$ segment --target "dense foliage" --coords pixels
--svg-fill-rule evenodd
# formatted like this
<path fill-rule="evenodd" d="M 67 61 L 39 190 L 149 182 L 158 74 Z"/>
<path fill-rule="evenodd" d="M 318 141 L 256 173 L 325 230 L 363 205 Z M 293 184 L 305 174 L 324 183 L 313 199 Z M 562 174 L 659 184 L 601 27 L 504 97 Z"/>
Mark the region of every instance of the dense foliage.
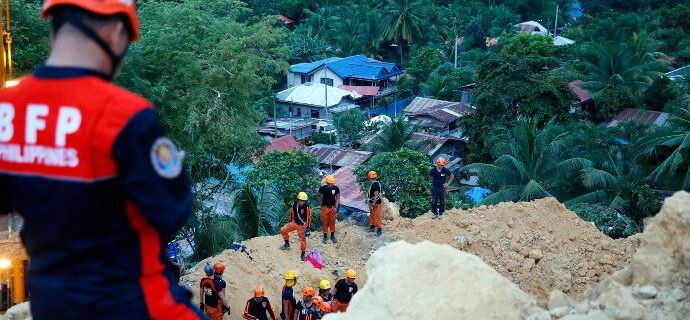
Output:
<path fill-rule="evenodd" d="M 356 168 L 355 173 L 362 190 L 369 190 L 370 184 L 367 178 L 367 172 L 373 169 L 377 172 L 384 191 L 384 195 L 387 199 L 400 205 L 400 214 L 404 217 L 416 217 L 429 210 L 430 188 L 431 184 L 428 175 L 431 168 L 431 163 L 426 155 L 410 149 L 403 148 L 397 151 L 381 153 L 375 156 L 365 165 Z"/>
<path fill-rule="evenodd" d="M 472 84 L 476 113 L 464 119 L 460 131 L 468 140 L 466 164 L 480 176 L 480 183 L 496 192 L 485 202 L 528 200 L 553 195 L 611 236 L 624 236 L 639 231 L 642 219 L 655 213 L 664 197 L 679 189 L 690 189 L 690 80 L 669 79 L 662 74 L 690 63 L 690 3 L 686 0 L 485 1 L 481 0 L 340 0 L 243 0 L 154 0 L 139 3 L 143 40 L 131 46 L 119 84 L 151 99 L 171 137 L 183 148 L 195 188 L 195 214 L 184 230 L 185 237 L 193 238 L 198 259 L 222 250 L 228 241 L 275 233 L 297 191 L 305 190 L 312 196 L 319 183 L 318 163 L 310 156 L 298 151 L 260 155 L 265 143 L 256 132 L 259 123 L 272 114 L 275 92 L 284 89 L 288 64 L 315 61 L 326 57 L 358 54 L 399 64 L 408 72 L 399 82 L 397 94 L 375 100 L 376 108 L 398 100 L 419 96 L 455 101 L 466 98 L 460 88 Z M 378 170 L 389 199 L 400 202 L 405 216 L 417 216 L 428 208 L 427 156 L 406 148 L 416 148 L 411 138 L 417 129 L 400 117 L 376 131 L 362 125 L 364 113 L 349 112 L 336 116 L 335 123 L 343 142 L 350 146 L 368 133 L 376 133 L 375 142 L 362 147 L 379 153 L 357 175 L 361 178 L 367 169 Z M 49 23 L 38 18 L 39 2 L 16 0 L 11 1 L 15 76 L 28 73 L 46 58 L 49 48 Z M 668 112 L 670 116 L 664 125 L 607 124 L 626 107 Z M 576 41 L 570 46 L 554 46 L 552 35 L 517 33 L 514 24 L 524 21 L 538 21 L 553 33 L 557 3 L 559 35 Z M 578 79 L 591 100 L 581 102 L 571 86 Z M 227 194 L 234 206 L 219 215 L 219 194 Z M 248 166 L 258 161 L 247 173 L 246 182 L 228 168 Z M 450 203 L 464 207 L 471 205 L 461 195 L 452 195 Z M 311 140 L 318 143 L 336 143 L 331 136 L 315 135 Z M 296 21 L 287 27 L 276 15 L 282 15 Z"/>

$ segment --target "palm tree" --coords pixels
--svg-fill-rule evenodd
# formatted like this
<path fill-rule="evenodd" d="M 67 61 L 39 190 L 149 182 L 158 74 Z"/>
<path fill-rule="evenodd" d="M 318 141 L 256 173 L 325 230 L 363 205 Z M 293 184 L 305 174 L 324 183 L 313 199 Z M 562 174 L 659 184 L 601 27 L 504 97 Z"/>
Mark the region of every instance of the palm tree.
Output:
<path fill-rule="evenodd" d="M 331 26 L 333 25 L 333 20 L 335 15 L 334 10 L 332 6 L 323 6 L 315 5 L 315 10 L 303 9 L 304 12 L 308 18 L 306 19 L 305 23 L 310 33 L 316 37 L 320 37 L 324 39 L 329 40 Z"/>
<path fill-rule="evenodd" d="M 422 89 L 426 96 L 442 100 L 452 100 L 455 98 L 454 89 L 452 85 L 452 81 L 449 76 L 445 76 L 438 74 L 433 74 L 426 82 L 422 84 Z"/>
<path fill-rule="evenodd" d="M 364 45 L 364 51 L 371 57 L 377 57 L 381 49 L 381 45 L 384 39 L 383 35 L 385 31 L 385 28 L 381 18 L 379 10 L 367 10 L 362 27 L 362 42 Z"/>
<path fill-rule="evenodd" d="M 405 120 L 403 117 L 398 117 L 393 119 L 390 123 L 386 124 L 378 134 L 379 140 L 369 145 L 369 149 L 376 152 L 393 152 L 402 149 L 404 146 L 412 149 L 417 145 L 415 141 L 412 140 L 416 128 Z"/>
<path fill-rule="evenodd" d="M 681 105 L 673 108 L 667 124 L 646 137 L 642 138 L 636 150 L 641 158 L 655 159 L 660 159 L 661 163 L 653 170 L 649 176 L 650 182 L 655 184 L 673 188 L 678 187 L 686 190 L 690 190 L 690 96 L 687 95 L 680 100 Z"/>
<path fill-rule="evenodd" d="M 463 170 L 480 172 L 480 176 L 491 186 L 498 187 L 498 191 L 486 197 L 483 202 L 491 204 L 507 201 L 528 201 L 541 198 L 555 196 L 554 191 L 565 180 L 579 170 L 590 165 L 590 161 L 582 158 L 567 158 L 563 152 L 566 133 L 553 119 L 546 124 L 542 130 L 538 129 L 538 120 L 517 120 L 513 123 L 511 128 L 503 128 L 493 137 L 486 140 L 493 145 L 492 153 L 496 159 L 492 164 L 478 163 L 465 166 Z"/>
<path fill-rule="evenodd" d="M 418 0 L 388 0 L 387 4 L 385 8 L 384 17 L 388 19 L 389 23 L 384 33 L 385 38 L 401 46 L 404 42 L 409 45 L 420 33 L 420 27 L 422 19 L 419 13 L 422 2 Z M 400 50 L 402 51 L 402 46 Z"/>
<path fill-rule="evenodd" d="M 358 6 L 354 5 L 349 7 L 345 14 L 333 18 L 333 26 L 332 30 L 334 42 L 344 55 L 350 55 L 360 51 L 364 40 L 362 29 L 363 26 L 360 20 Z"/>
<path fill-rule="evenodd" d="M 583 87 L 595 93 L 614 86 L 626 86 L 635 94 L 639 96 L 659 77 L 668 69 L 668 64 L 663 53 L 655 51 L 655 47 L 651 44 L 650 37 L 645 33 L 634 34 L 629 41 L 621 43 L 615 43 L 595 44 L 587 48 L 582 52 L 585 68 L 589 71 L 590 81 L 584 82 Z"/>
<path fill-rule="evenodd" d="M 237 224 L 245 239 L 254 237 L 274 234 L 281 223 L 284 216 L 283 212 L 285 211 L 282 204 L 281 198 L 272 186 L 264 185 L 257 188 L 253 188 L 247 184 L 236 193 L 233 205 L 233 210 L 237 215 Z"/>

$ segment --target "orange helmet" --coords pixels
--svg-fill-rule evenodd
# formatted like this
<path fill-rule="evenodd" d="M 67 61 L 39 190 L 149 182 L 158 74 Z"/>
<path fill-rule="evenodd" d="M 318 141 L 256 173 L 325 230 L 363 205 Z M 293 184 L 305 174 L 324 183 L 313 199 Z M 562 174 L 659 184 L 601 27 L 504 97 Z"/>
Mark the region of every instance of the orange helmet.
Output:
<path fill-rule="evenodd" d="M 52 10 L 59 6 L 74 6 L 95 14 L 107 16 L 121 14 L 126 16 L 131 30 L 130 41 L 134 42 L 138 40 L 140 36 L 139 23 L 136 12 L 136 4 L 135 0 L 50 0 L 46 0 L 43 4 L 41 11 L 41 17 L 46 18 L 51 17 L 53 13 Z"/>
<path fill-rule="evenodd" d="M 258 298 L 259 297 L 263 297 L 264 295 L 264 288 L 261 286 L 259 285 L 255 287 L 254 292 L 254 297 Z"/>
<path fill-rule="evenodd" d="M 315 292 L 313 288 L 311 287 L 304 287 L 302 290 L 303 296 L 308 297 L 313 297 L 315 294 Z"/>
<path fill-rule="evenodd" d="M 214 264 L 213 268 L 215 273 L 221 274 L 223 273 L 225 269 L 225 265 L 223 263 L 217 262 L 219 263 Z"/>
<path fill-rule="evenodd" d="M 441 166 L 445 166 L 447 162 L 445 158 L 441 157 L 440 157 L 436 159 L 436 164 Z"/>
<path fill-rule="evenodd" d="M 376 171 L 369 171 L 368 174 L 368 178 L 372 179 L 376 179 L 377 177 L 378 176 Z"/>

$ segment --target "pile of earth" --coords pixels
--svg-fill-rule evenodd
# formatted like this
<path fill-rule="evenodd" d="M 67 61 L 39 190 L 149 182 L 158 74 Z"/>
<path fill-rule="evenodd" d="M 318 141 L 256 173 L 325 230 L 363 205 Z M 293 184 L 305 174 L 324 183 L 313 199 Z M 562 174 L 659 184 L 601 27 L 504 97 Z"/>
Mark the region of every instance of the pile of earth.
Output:
<path fill-rule="evenodd" d="M 519 288 L 475 256 L 454 249 L 449 246 L 423 242 L 415 245 L 403 242 L 397 242 L 379 249 L 368 262 L 369 283 L 353 299 L 347 313 L 326 315 L 325 320 L 422 319 L 450 320 L 455 319 L 610 320 L 635 320 L 690 319 L 690 304 L 688 298 L 690 289 L 690 193 L 678 192 L 673 197 L 666 199 L 661 212 L 651 220 L 645 232 L 639 237 L 641 244 L 628 266 L 607 277 L 597 286 L 587 290 L 582 300 L 578 302 L 559 290 L 550 292 L 547 306 L 542 308 L 535 297 Z"/>
<path fill-rule="evenodd" d="M 254 285 L 264 285 L 268 298 L 275 303 L 279 302 L 283 273 L 294 268 L 301 275 L 297 286 L 317 286 L 319 279 L 329 279 L 333 284 L 349 267 L 358 270 L 358 285 L 366 287 L 368 271 L 364 267 L 374 250 L 400 239 L 412 243 L 428 241 L 438 244 L 445 244 L 477 256 L 521 289 L 534 296 L 542 306 L 546 306 L 549 293 L 553 290 L 561 290 L 568 298 L 581 299 L 587 288 L 598 284 L 600 280 L 628 264 L 639 244 L 639 238 L 612 240 L 598 230 L 591 224 L 582 220 L 555 199 L 543 199 L 527 203 L 505 203 L 489 207 L 483 206 L 469 210 L 449 210 L 442 220 L 432 220 L 430 213 L 415 219 L 399 218 L 396 205 L 385 203 L 384 218 L 384 235 L 378 238 L 367 232 L 367 228 L 352 222 L 342 222 L 337 225 L 338 244 L 321 244 L 321 233 L 314 232 L 308 242 L 308 251 L 317 250 L 324 256 L 325 268 L 317 269 L 310 264 L 299 261 L 298 241 L 293 233 L 291 240 L 293 250 L 286 252 L 277 249 L 282 243 L 280 236 L 257 237 L 243 242 L 249 252 L 229 250 L 201 262 L 180 281 L 192 290 L 198 301 L 198 281 L 203 275 L 203 264 L 221 262 L 226 264 L 227 270 L 223 277 L 228 284 L 227 293 L 233 310 L 239 310 L 252 295 Z"/>

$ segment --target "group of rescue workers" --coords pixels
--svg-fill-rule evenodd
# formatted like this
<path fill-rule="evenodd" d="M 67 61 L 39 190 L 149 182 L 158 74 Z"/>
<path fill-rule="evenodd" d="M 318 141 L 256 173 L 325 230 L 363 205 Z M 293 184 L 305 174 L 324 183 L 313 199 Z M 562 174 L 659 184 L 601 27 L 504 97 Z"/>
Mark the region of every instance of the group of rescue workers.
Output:
<path fill-rule="evenodd" d="M 307 246 L 307 239 L 310 235 L 312 211 L 308 203 L 308 196 L 306 192 L 299 192 L 296 200 L 291 207 L 288 222 L 281 229 L 281 233 L 284 243 L 279 249 L 290 250 L 289 232 L 296 231 L 299 239 L 301 252 L 300 259 L 304 262 Z M 340 203 L 340 190 L 334 176 L 330 175 L 325 178 L 325 184 L 319 188 L 317 195 L 317 201 L 322 210 L 321 217 L 323 237 L 322 241 L 325 245 L 328 241 L 330 232 L 330 240 L 334 243 L 338 243 L 335 235 L 336 219 Z M 433 214 L 433 219 L 441 219 L 446 206 L 446 198 L 450 184 L 454 179 L 454 175 L 445 166 L 447 162 L 445 158 L 440 157 L 435 160 L 436 167 L 431 169 L 428 176 L 432 182 L 431 197 L 431 210 Z M 382 221 L 381 217 L 383 189 L 381 184 L 378 180 L 378 175 L 376 171 L 369 171 L 367 175 L 370 183 L 367 200 L 370 209 L 369 230 L 379 238 L 382 234 Z"/>
<path fill-rule="evenodd" d="M 317 320 L 322 318 L 325 314 L 333 312 L 346 312 L 353 295 L 357 293 L 358 287 L 355 281 L 357 276 L 356 271 L 349 268 L 345 273 L 345 278 L 337 281 L 333 289 L 329 280 L 321 279 L 318 284 L 318 295 L 312 286 L 306 286 L 302 288 L 302 299 L 296 299 L 294 290 L 299 276 L 295 270 L 288 270 L 284 276 L 285 283 L 281 295 L 281 311 L 278 315 L 270 301 L 265 295 L 265 288 L 259 284 L 254 288 L 253 297 L 246 302 L 242 313 L 243 319 L 252 320 L 275 320 L 279 319 L 286 320 Z M 200 307 L 211 320 L 222 320 L 224 314 L 230 312 L 228 301 L 225 292 L 226 284 L 222 277 L 225 267 L 221 262 L 214 265 L 206 264 L 204 269 L 206 276 L 200 280 Z"/>
<path fill-rule="evenodd" d="M 345 312 L 352 297 L 358 290 L 355 271 L 350 269 L 345 272 L 345 278 L 338 281 L 333 289 L 327 279 L 322 279 L 319 283 L 319 291 L 318 296 L 312 287 L 306 286 L 302 288 L 302 300 L 295 300 L 293 288 L 296 284 L 298 276 L 295 270 L 288 270 L 284 275 L 285 283 L 282 293 L 282 310 L 279 317 L 284 320 L 316 320 L 331 312 Z M 224 289 L 227 285 L 221 277 L 226 267 L 221 263 L 216 263 L 212 268 L 208 263 L 205 267 L 206 277 L 200 281 L 200 307 L 212 320 L 221 319 L 224 313 L 229 312 L 228 304 Z M 285 243 L 279 249 L 290 250 L 289 233 L 296 231 L 300 240 L 301 260 L 304 261 L 311 224 L 311 208 L 308 204 L 308 195 L 304 192 L 299 192 L 297 199 L 292 205 L 288 222 L 280 231 Z M 333 176 L 329 175 L 325 179 L 325 184 L 318 189 L 317 201 L 322 210 L 323 244 L 327 243 L 329 239 L 336 244 L 335 229 L 336 218 L 340 202 L 340 191 Z M 436 160 L 436 167 L 431 169 L 429 177 L 432 181 L 432 192 L 431 202 L 433 219 L 441 219 L 444 212 L 446 194 L 454 176 L 445 166 L 447 161 L 441 157 Z M 383 191 L 377 172 L 371 171 L 367 173 L 370 183 L 368 198 L 370 213 L 370 232 L 375 232 L 376 236 L 382 236 L 381 206 Z M 265 296 L 265 289 L 259 285 L 254 288 L 254 297 L 246 302 L 243 312 L 243 319 L 256 320 L 278 319 L 272 304 Z"/>

